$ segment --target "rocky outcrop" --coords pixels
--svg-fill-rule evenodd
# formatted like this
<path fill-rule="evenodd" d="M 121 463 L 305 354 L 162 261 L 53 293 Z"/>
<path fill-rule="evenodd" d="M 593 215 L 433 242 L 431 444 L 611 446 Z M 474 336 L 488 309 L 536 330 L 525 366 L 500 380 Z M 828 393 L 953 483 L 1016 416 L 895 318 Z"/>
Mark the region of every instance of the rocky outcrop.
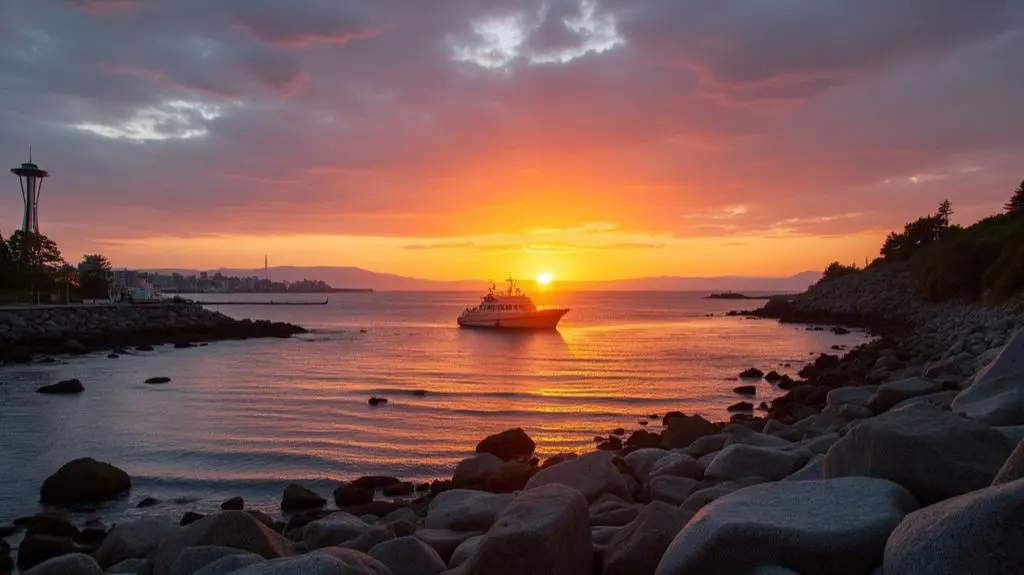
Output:
<path fill-rule="evenodd" d="M 994 426 L 1024 425 L 1024 330 L 1019 330 L 1009 341 L 998 355 L 974 377 L 969 386 L 954 399 L 951 407 L 954 412 L 961 413 L 972 419 Z"/>
<path fill-rule="evenodd" d="M 287 485 L 282 496 L 281 506 L 282 510 L 289 511 L 319 508 L 327 504 L 327 500 L 318 494 L 305 487 L 295 483 Z"/>
<path fill-rule="evenodd" d="M 71 379 L 58 382 L 54 384 L 43 386 L 37 389 L 37 393 L 53 395 L 69 395 L 83 393 L 85 389 L 81 381 L 77 379 Z"/>
<path fill-rule="evenodd" d="M 108 463 L 97 461 L 91 458 L 82 458 L 68 462 L 44 481 L 40 491 L 41 500 L 44 504 L 57 505 L 72 505 L 97 502 L 113 498 L 129 490 L 131 486 L 130 476 L 122 470 Z"/>
<path fill-rule="evenodd" d="M 237 320 L 194 304 L 168 303 L 139 305 L 87 305 L 30 307 L 0 311 L 0 362 L 30 361 L 32 354 L 86 353 L 90 351 L 134 347 L 146 348 L 160 344 L 262 337 L 286 337 L 306 331 L 294 325 L 265 321 Z"/>
<path fill-rule="evenodd" d="M 257 554 L 266 559 L 271 559 L 290 555 L 292 548 L 292 543 L 280 535 L 269 529 L 250 514 L 240 511 L 223 511 L 204 518 L 178 530 L 162 541 L 149 557 L 153 564 L 153 575 L 172 575 L 171 569 L 181 553 L 188 547 L 209 546 L 230 547 Z"/>

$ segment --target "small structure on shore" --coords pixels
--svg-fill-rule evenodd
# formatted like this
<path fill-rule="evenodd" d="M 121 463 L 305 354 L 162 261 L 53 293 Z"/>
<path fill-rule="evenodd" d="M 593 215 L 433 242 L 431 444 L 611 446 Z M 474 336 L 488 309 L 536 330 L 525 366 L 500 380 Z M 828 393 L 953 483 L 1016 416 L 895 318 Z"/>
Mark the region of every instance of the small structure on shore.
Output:
<path fill-rule="evenodd" d="M 22 231 L 28 233 L 39 234 L 38 211 L 38 205 L 43 179 L 49 176 L 48 171 L 41 169 L 32 161 L 30 148 L 28 161 L 9 171 L 18 176 L 24 203 L 24 210 Z"/>

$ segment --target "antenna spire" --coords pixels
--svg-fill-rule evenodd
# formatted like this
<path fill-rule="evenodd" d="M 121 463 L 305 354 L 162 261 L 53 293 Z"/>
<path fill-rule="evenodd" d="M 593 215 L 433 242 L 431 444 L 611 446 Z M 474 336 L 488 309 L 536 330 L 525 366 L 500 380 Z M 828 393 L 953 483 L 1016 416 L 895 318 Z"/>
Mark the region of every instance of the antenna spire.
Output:
<path fill-rule="evenodd" d="M 29 163 L 32 163 L 32 148 L 30 145 L 29 150 Z"/>

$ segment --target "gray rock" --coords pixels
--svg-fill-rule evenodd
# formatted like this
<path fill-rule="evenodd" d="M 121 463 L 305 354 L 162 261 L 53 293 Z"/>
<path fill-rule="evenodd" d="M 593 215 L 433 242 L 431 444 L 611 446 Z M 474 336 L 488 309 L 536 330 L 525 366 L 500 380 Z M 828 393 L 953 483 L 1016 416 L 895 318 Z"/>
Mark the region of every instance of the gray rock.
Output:
<path fill-rule="evenodd" d="M 395 534 L 389 529 L 382 527 L 372 526 L 357 537 L 344 542 L 339 546 L 365 553 L 374 547 L 382 543 L 396 539 Z"/>
<path fill-rule="evenodd" d="M 805 466 L 788 476 L 782 479 L 782 481 L 798 481 L 817 480 L 824 479 L 823 464 L 825 457 L 822 453 L 814 456 Z"/>
<path fill-rule="evenodd" d="M 972 419 L 994 426 L 1024 425 L 1024 329 L 1014 334 L 1000 353 L 994 360 L 976 374 L 969 387 L 960 393 L 953 402 L 951 407 L 954 412 L 963 414 Z"/>
<path fill-rule="evenodd" d="M 748 478 L 737 481 L 728 481 L 714 486 L 695 490 L 679 507 L 695 512 L 700 510 L 705 506 L 718 499 L 746 487 L 763 483 L 765 480 L 762 478 Z"/>
<path fill-rule="evenodd" d="M 653 575 L 662 556 L 671 542 L 693 516 L 692 512 L 661 502 L 651 502 L 633 522 L 620 530 L 606 547 L 604 575 Z"/>
<path fill-rule="evenodd" d="M 447 569 L 447 565 L 434 549 L 419 539 L 410 536 L 395 539 L 381 543 L 370 550 L 369 555 L 379 561 L 390 569 L 392 575 L 436 575 Z"/>
<path fill-rule="evenodd" d="M 662 447 L 668 449 L 688 447 L 695 441 L 702 437 L 719 433 L 719 428 L 699 415 L 673 417 L 668 419 L 662 437 Z"/>
<path fill-rule="evenodd" d="M 801 449 L 814 455 L 822 455 L 826 453 L 835 442 L 839 440 L 841 436 L 836 432 L 820 435 L 806 439 L 794 444 L 794 449 Z"/>
<path fill-rule="evenodd" d="M 828 573 L 832 575 L 863 575 L 880 564 L 887 537 L 908 512 L 917 508 L 917 502 L 905 489 L 889 481 L 869 478 L 845 478 L 837 480 L 781 482 L 752 486 L 724 497 L 706 506 L 692 518 L 671 543 L 658 565 L 656 575 L 680 575 L 694 573 L 705 575 L 730 575 L 744 572 L 763 565 L 781 565 L 801 573 Z"/>
<path fill-rule="evenodd" d="M 958 575 L 972 573 L 991 575 L 1017 575 L 1024 572 L 1024 546 L 1020 545 L 1024 538 L 1024 481 L 1017 480 L 950 499 L 915 512 L 907 516 L 891 535 L 886 546 L 883 566 L 885 575 Z"/>
<path fill-rule="evenodd" d="M 878 412 L 885 412 L 905 400 L 917 397 L 930 395 L 942 391 L 941 384 L 918 377 L 913 377 L 880 385 L 871 399 L 871 406 Z"/>
<path fill-rule="evenodd" d="M 705 454 L 696 460 L 698 467 L 702 475 L 706 473 L 707 468 L 714 460 L 717 456 L 720 451 Z"/>
<path fill-rule="evenodd" d="M 555 483 L 535 487 L 521 494 L 504 510 L 496 523 L 480 542 L 478 550 L 453 573 L 463 575 L 518 575 L 526 573 L 541 573 L 553 575 L 591 575 L 594 556 L 588 517 L 586 500 L 577 490 Z M 553 467 L 559 467 L 573 462 L 566 462 Z"/>
<path fill-rule="evenodd" d="M 467 540 L 476 536 L 483 535 L 479 532 L 464 532 L 445 529 L 424 529 L 416 530 L 414 536 L 433 548 L 446 562 L 450 560 L 456 549 Z"/>
<path fill-rule="evenodd" d="M 501 511 L 511 502 L 514 496 L 510 494 L 494 494 L 472 490 L 454 489 L 439 494 L 430 502 L 425 523 L 426 528 L 451 529 L 461 531 L 485 531 L 493 525 Z"/>
<path fill-rule="evenodd" d="M 181 552 L 171 567 L 170 575 L 191 575 L 197 571 L 223 558 L 238 555 L 245 555 L 258 558 L 260 562 L 264 561 L 261 556 L 236 548 L 214 546 L 188 547 Z"/>
<path fill-rule="evenodd" d="M 294 557 L 281 558 L 235 571 L 232 575 L 290 575 L 294 574 L 313 575 L 391 575 L 390 570 L 377 560 L 361 552 L 337 547 L 331 547 Z"/>
<path fill-rule="evenodd" d="M 152 566 L 146 559 L 128 559 L 117 564 L 111 567 L 104 572 L 107 575 L 148 575 L 152 570 Z"/>
<path fill-rule="evenodd" d="M 733 436 L 726 442 L 726 446 L 741 444 L 744 445 L 760 447 L 769 447 L 782 448 L 791 446 L 792 442 L 777 436 L 763 433 L 751 433 L 740 436 Z M 794 430 L 790 429 L 790 433 L 796 433 Z"/>
<path fill-rule="evenodd" d="M 515 460 L 509 461 L 504 461 L 495 455 L 487 453 L 462 460 L 456 467 L 452 480 L 453 487 L 460 488 L 464 487 L 481 488 L 491 485 L 510 485 L 524 480 L 520 479 L 532 471 L 527 464 Z"/>
<path fill-rule="evenodd" d="M 837 407 L 843 405 L 855 405 L 866 408 L 870 406 L 870 402 L 877 389 L 877 386 L 860 386 L 858 387 L 845 387 L 834 389 L 828 392 L 826 399 L 827 406 L 832 407 Z"/>
<path fill-rule="evenodd" d="M 540 471 L 527 482 L 525 490 L 529 490 L 555 483 L 574 488 L 585 496 L 588 501 L 593 501 L 605 493 L 610 493 L 628 501 L 633 501 L 633 496 L 617 467 L 612 463 L 613 455 L 607 452 L 593 452 L 578 458 L 560 463 Z"/>
<path fill-rule="evenodd" d="M 101 567 L 106 568 L 117 564 L 129 559 L 143 558 L 159 546 L 164 539 L 180 529 L 176 523 L 166 518 L 158 517 L 151 517 L 118 523 L 103 540 L 99 548 L 92 554 Z"/>
<path fill-rule="evenodd" d="M 776 565 L 762 565 L 746 572 L 745 575 L 802 575 L 795 571 Z"/>
<path fill-rule="evenodd" d="M 90 556 L 80 553 L 72 553 L 55 557 L 39 564 L 24 572 L 24 575 L 102 575 L 103 572 L 98 563 Z"/>
<path fill-rule="evenodd" d="M 302 541 L 312 550 L 338 545 L 358 537 L 368 530 L 369 526 L 357 517 L 345 512 L 335 512 L 321 519 L 312 522 L 306 525 Z"/>
<path fill-rule="evenodd" d="M 649 495 L 651 500 L 664 502 L 678 506 L 685 502 L 690 496 L 698 485 L 698 481 L 688 477 L 660 476 L 653 479 L 649 485 Z"/>
<path fill-rule="evenodd" d="M 289 555 L 292 550 L 292 543 L 277 533 L 272 531 L 249 514 L 243 511 L 222 511 L 203 518 L 185 527 L 179 529 L 162 541 L 159 545 L 147 558 L 153 563 L 153 575 L 170 575 L 172 566 L 182 552 L 189 547 L 208 546 L 219 546 L 237 548 L 257 554 L 266 559 L 272 559 Z"/>
<path fill-rule="evenodd" d="M 634 519 L 639 514 L 644 505 L 610 501 L 605 503 L 597 504 L 592 505 L 589 510 L 590 522 L 591 527 L 604 526 L 616 526 L 620 527 L 627 524 Z"/>
<path fill-rule="evenodd" d="M 659 448 L 641 448 L 626 455 L 624 459 L 626 463 L 632 471 L 633 475 L 641 482 L 645 481 L 653 465 L 659 460 L 670 455 L 672 452 Z"/>
<path fill-rule="evenodd" d="M 469 538 L 462 542 L 454 551 L 448 563 L 448 568 L 455 568 L 463 564 L 473 555 L 477 552 L 480 543 L 483 537 L 482 535 L 478 535 Z"/>
<path fill-rule="evenodd" d="M 892 408 L 892 410 L 897 410 L 924 406 L 937 408 L 943 410 L 949 410 L 953 401 L 959 392 L 955 391 L 941 391 L 936 393 L 916 397 L 904 400 Z"/>
<path fill-rule="evenodd" d="M 699 458 L 705 455 L 719 451 L 724 447 L 726 443 L 732 436 L 728 434 L 720 433 L 702 436 L 691 443 L 687 449 L 691 451 L 690 455 L 696 458 Z"/>
<path fill-rule="evenodd" d="M 595 552 L 602 555 L 607 547 L 614 538 L 623 528 L 623 526 L 597 526 L 591 528 L 591 539 Z"/>
<path fill-rule="evenodd" d="M 805 453 L 738 444 L 729 446 L 720 451 L 705 471 L 705 476 L 713 478 L 726 479 L 739 479 L 747 477 L 761 477 L 772 480 L 777 480 L 787 476 L 802 465 L 809 459 L 809 455 Z"/>
<path fill-rule="evenodd" d="M 992 483 L 993 486 L 1011 482 L 1024 478 L 1024 440 L 1022 440 L 1006 460 L 994 479 Z"/>
<path fill-rule="evenodd" d="M 193 575 L 224 575 L 233 574 L 239 570 L 267 562 L 264 558 L 258 555 L 250 553 L 243 553 L 223 557 L 210 563 L 193 573 Z"/>
<path fill-rule="evenodd" d="M 1024 425 L 1017 426 L 1012 426 L 994 427 L 998 431 L 1015 442 L 1019 442 L 1024 439 Z"/>
<path fill-rule="evenodd" d="M 645 482 L 649 482 L 655 478 L 663 476 L 686 477 L 694 478 L 700 476 L 702 472 L 700 468 L 693 457 L 687 455 L 676 453 L 672 454 L 655 462 L 648 475 Z"/>
<path fill-rule="evenodd" d="M 910 409 L 889 412 L 861 423 L 852 429 L 827 452 L 823 470 L 826 477 L 864 476 L 888 479 L 904 486 L 925 505 L 988 486 L 1016 444 L 996 430 L 948 412 L 933 410 Z"/>

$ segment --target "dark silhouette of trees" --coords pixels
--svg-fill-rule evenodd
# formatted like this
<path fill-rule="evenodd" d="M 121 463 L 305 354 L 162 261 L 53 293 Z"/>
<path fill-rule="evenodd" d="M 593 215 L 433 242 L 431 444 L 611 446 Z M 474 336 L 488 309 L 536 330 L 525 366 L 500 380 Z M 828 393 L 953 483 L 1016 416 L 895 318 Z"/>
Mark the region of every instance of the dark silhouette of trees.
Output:
<path fill-rule="evenodd" d="M 20 231 L 13 232 L 7 243 L 12 265 L 12 288 L 32 292 L 34 301 L 38 300 L 39 292 L 51 290 L 57 286 L 61 277 L 61 271 L 66 264 L 57 245 L 44 235 Z"/>
<path fill-rule="evenodd" d="M 934 215 L 922 217 L 905 225 L 903 233 L 891 232 L 880 250 L 881 255 L 888 261 L 905 261 L 914 256 L 917 252 L 938 240 L 941 236 L 942 232 L 946 229 L 940 216 Z"/>
<path fill-rule="evenodd" d="M 9 249 L 2 235 L 0 235 L 0 289 L 9 289 L 14 272 Z"/>
<path fill-rule="evenodd" d="M 939 205 L 936 215 L 942 228 L 946 229 L 950 227 L 951 217 L 954 213 L 951 203 L 947 198 Z"/>
<path fill-rule="evenodd" d="M 844 276 L 850 275 L 859 271 L 858 267 L 855 263 L 848 266 L 841 264 L 837 261 L 830 263 L 825 270 L 821 278 L 818 283 L 822 283 L 829 282 Z"/>
<path fill-rule="evenodd" d="M 1024 216 L 1024 181 L 1022 181 L 1018 188 L 1014 192 L 1011 198 L 1004 207 L 1008 215 L 1016 217 Z"/>
<path fill-rule="evenodd" d="M 84 256 L 77 269 L 78 275 L 79 294 L 85 299 L 104 299 L 108 297 L 111 283 L 111 265 L 105 256 L 98 254 L 90 254 Z"/>

